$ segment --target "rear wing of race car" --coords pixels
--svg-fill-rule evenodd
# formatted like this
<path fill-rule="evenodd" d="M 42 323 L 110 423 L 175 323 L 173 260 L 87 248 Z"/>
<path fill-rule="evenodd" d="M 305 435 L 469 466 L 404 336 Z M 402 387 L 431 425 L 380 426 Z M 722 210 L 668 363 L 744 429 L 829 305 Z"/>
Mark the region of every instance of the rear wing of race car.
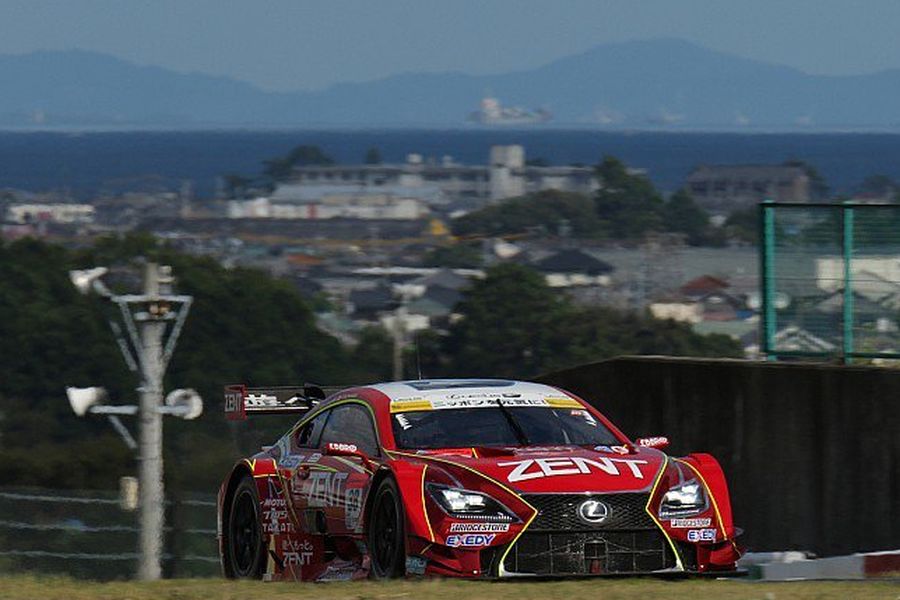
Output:
<path fill-rule="evenodd" d="M 326 394 L 323 388 L 308 383 L 302 386 L 248 387 L 242 384 L 224 386 L 224 409 L 226 417 L 231 420 L 245 420 L 248 415 L 263 414 L 279 414 L 305 412 L 313 408 L 326 398 Z"/>

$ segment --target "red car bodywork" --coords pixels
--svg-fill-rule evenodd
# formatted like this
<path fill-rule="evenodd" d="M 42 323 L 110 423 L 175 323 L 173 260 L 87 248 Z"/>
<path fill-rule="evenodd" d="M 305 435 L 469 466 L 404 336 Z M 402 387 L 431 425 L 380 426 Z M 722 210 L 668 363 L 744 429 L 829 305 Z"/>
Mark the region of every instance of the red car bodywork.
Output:
<path fill-rule="evenodd" d="M 385 476 L 395 479 L 405 512 L 406 573 L 475 578 L 531 574 L 550 576 L 669 572 L 705 573 L 734 571 L 740 553 L 734 541 L 735 534 L 727 485 L 716 459 L 704 453 L 673 459 L 657 449 L 632 442 L 597 410 L 569 392 L 538 384 L 509 382 L 511 391 L 535 395 L 554 406 L 588 412 L 616 437 L 618 444 L 605 446 L 491 446 L 421 450 L 397 447 L 391 417 L 412 407 L 420 408 L 461 390 L 470 396 L 496 394 L 498 389 L 452 379 L 442 393 L 439 383 L 426 394 L 404 382 L 345 389 L 317 405 L 274 445 L 237 463 L 220 488 L 218 499 L 220 551 L 224 520 L 234 488 L 243 477 L 252 476 L 259 496 L 261 528 L 268 554 L 264 579 L 313 581 L 367 577 L 370 565 L 366 534 L 370 493 Z M 379 447 L 373 455 L 358 453 L 351 435 L 339 443 L 320 444 L 317 448 L 305 447 L 297 440 L 304 425 L 323 412 L 347 404 L 361 405 L 372 420 Z M 489 495 L 515 516 L 507 522 L 482 522 L 452 517 L 434 498 L 428 486 L 451 486 Z M 708 499 L 708 508 L 687 517 L 660 518 L 659 507 L 664 494 L 685 480 L 700 481 Z M 604 524 L 590 523 L 577 516 L 590 499 L 598 500 L 609 519 Z M 662 443 L 641 440 L 648 446 Z"/>

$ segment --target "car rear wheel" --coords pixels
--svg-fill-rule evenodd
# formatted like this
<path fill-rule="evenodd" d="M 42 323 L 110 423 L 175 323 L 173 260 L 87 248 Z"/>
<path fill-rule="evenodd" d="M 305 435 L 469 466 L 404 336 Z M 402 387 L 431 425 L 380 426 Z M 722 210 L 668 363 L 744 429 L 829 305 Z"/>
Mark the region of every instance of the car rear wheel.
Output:
<path fill-rule="evenodd" d="M 266 562 L 265 550 L 260 519 L 260 503 L 255 483 L 251 477 L 245 476 L 235 489 L 232 499 L 226 529 L 226 542 L 225 546 L 226 574 L 233 578 L 256 579 L 261 578 Z"/>
<path fill-rule="evenodd" d="M 367 533 L 371 564 L 370 574 L 373 578 L 382 579 L 402 577 L 405 571 L 405 517 L 399 491 L 393 478 L 387 477 L 381 481 L 375 493 L 371 507 Z"/>

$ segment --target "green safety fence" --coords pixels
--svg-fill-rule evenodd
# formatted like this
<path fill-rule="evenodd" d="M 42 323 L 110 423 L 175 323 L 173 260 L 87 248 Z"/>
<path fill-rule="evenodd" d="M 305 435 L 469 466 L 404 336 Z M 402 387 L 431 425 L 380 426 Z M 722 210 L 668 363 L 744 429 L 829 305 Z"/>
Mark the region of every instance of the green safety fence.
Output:
<path fill-rule="evenodd" d="M 762 352 L 770 359 L 790 358 L 830 358 L 850 363 L 856 359 L 877 360 L 900 360 L 900 205 L 846 202 L 841 204 L 763 202 L 760 206 Z"/>

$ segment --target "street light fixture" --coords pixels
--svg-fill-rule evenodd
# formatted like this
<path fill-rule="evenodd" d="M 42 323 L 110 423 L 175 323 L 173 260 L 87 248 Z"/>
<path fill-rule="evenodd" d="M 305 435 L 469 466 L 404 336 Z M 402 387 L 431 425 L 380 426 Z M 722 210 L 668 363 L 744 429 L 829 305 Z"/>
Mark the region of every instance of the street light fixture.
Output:
<path fill-rule="evenodd" d="M 104 403 L 109 399 L 107 390 L 102 387 L 89 387 L 83 388 L 67 387 L 66 392 L 71 408 L 76 415 L 81 417 L 88 413 L 111 416 L 122 415 L 130 416 L 138 414 L 140 407 L 136 405 L 108 405 Z M 165 399 L 165 404 L 156 408 L 157 413 L 174 416 L 187 420 L 192 420 L 202 415 L 203 409 L 203 400 L 195 390 L 189 389 L 177 389 L 169 393 Z"/>
<path fill-rule="evenodd" d="M 175 416 L 187 420 L 192 420 L 202 415 L 203 409 L 203 402 L 201 396 L 193 389 L 189 388 L 187 389 L 177 389 L 169 393 L 165 399 L 165 405 L 158 408 L 159 413 Z"/>
<path fill-rule="evenodd" d="M 121 352 L 129 368 L 140 375 L 141 382 L 138 388 L 140 403 L 136 406 L 114 406 L 102 404 L 109 397 L 103 388 L 67 388 L 67 395 L 74 412 L 81 417 L 86 413 L 105 414 L 129 446 L 138 449 L 139 463 L 140 562 L 138 577 L 144 580 L 160 579 L 164 512 L 162 441 L 162 416 L 166 414 L 192 420 L 202 414 L 202 398 L 192 389 L 172 391 L 163 402 L 163 377 L 193 300 L 192 296 L 172 294 L 173 279 L 171 266 L 146 263 L 144 277 L 144 293 L 140 295 L 114 295 L 100 279 L 108 272 L 107 267 L 70 271 L 70 279 L 81 294 L 95 293 L 118 305 L 127 337 L 117 323 L 111 320 L 110 324 Z M 135 442 L 116 415 L 139 414 L 139 444 Z"/>
<path fill-rule="evenodd" d="M 80 270 L 74 270 L 69 272 L 70 278 L 73 284 L 80 293 L 84 295 L 89 294 L 92 290 L 104 297 L 112 297 L 111 292 L 105 286 L 100 278 L 108 272 L 108 268 L 104 267 L 97 267 L 92 269 Z"/>

